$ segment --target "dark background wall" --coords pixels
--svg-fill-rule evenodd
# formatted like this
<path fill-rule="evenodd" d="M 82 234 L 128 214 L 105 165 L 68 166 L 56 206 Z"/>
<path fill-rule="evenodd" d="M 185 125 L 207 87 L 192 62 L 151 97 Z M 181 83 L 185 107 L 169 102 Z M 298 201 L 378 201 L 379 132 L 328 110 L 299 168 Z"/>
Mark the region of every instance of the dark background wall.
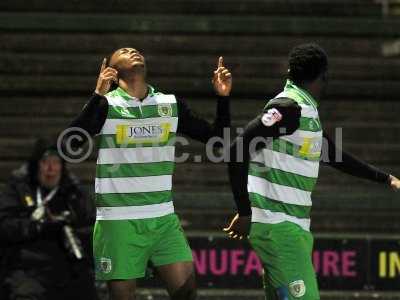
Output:
<path fill-rule="evenodd" d="M 296 44 L 313 41 L 325 48 L 330 57 L 330 88 L 320 107 L 324 129 L 333 134 L 335 127 L 342 127 L 344 148 L 387 171 L 400 175 L 400 130 L 399 115 L 400 73 L 399 36 L 400 24 L 398 5 L 384 6 L 372 0 L 325 1 L 305 0 L 231 0 L 89 1 L 14 0 L 0 2 L 0 182 L 4 184 L 11 170 L 19 166 L 27 158 L 36 135 L 55 135 L 78 113 L 94 89 L 99 68 L 103 57 L 119 47 L 128 46 L 141 50 L 147 59 L 150 83 L 166 93 L 173 93 L 188 102 L 192 108 L 211 120 L 216 109 L 210 79 L 219 54 L 223 56 L 234 77 L 234 86 L 232 94 L 232 118 L 235 126 L 242 126 L 260 111 L 268 99 L 280 91 L 284 83 L 288 51 Z M 382 186 L 342 175 L 335 171 L 322 166 L 318 187 L 314 195 L 313 226 L 315 231 L 374 232 L 388 233 L 400 228 L 393 220 L 399 217 L 400 198 Z M 232 213 L 232 203 L 224 164 L 195 163 L 191 161 L 178 165 L 175 177 L 176 206 L 185 226 L 192 230 L 201 229 L 218 230 Z M 69 166 L 82 178 L 89 190 L 93 184 L 95 163 L 93 154 L 91 159 L 78 165 Z M 203 145 L 193 142 L 189 147 L 177 149 L 204 155 Z"/>

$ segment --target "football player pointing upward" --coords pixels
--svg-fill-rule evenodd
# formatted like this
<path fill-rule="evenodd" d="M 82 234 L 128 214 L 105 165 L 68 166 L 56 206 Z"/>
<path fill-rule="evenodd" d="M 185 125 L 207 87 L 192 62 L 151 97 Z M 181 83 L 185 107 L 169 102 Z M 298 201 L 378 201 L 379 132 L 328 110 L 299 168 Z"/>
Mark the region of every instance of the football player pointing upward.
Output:
<path fill-rule="evenodd" d="M 70 126 L 82 128 L 92 135 L 98 135 L 99 152 L 97 162 L 95 191 L 96 195 L 97 219 L 94 231 L 94 253 L 97 279 L 107 281 L 112 300 L 123 300 L 134 299 L 137 278 L 144 277 L 146 267 L 149 261 L 156 267 L 159 275 L 165 283 L 171 299 L 195 299 L 196 293 L 191 250 L 184 235 L 172 202 L 172 176 L 174 168 L 174 149 L 173 139 L 178 132 L 205 143 L 213 136 L 222 136 L 224 127 L 230 127 L 229 96 L 232 84 L 231 74 L 224 66 L 221 56 L 212 80 L 214 89 L 217 95 L 217 114 L 213 125 L 195 115 L 184 102 L 171 95 L 163 94 L 147 83 L 145 58 L 138 50 L 131 48 L 123 48 L 114 52 L 107 63 L 103 61 L 95 92 L 83 110 Z M 117 85 L 116 89 L 109 91 L 111 84 Z M 81 145 L 75 142 L 74 147 Z"/>

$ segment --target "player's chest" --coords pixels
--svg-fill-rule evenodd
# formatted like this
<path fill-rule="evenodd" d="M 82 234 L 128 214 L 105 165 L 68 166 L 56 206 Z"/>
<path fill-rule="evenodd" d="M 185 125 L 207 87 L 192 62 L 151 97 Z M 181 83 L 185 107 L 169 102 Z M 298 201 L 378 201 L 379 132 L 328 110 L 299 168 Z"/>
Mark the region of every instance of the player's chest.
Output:
<path fill-rule="evenodd" d="M 110 134 L 115 135 L 115 140 L 117 144 L 137 144 L 160 143 L 165 143 L 175 134 L 178 123 L 176 104 L 166 103 L 155 103 L 157 104 L 145 105 L 138 105 L 133 107 L 113 106 L 109 109 L 108 117 L 103 128 L 103 134 L 109 135 Z"/>

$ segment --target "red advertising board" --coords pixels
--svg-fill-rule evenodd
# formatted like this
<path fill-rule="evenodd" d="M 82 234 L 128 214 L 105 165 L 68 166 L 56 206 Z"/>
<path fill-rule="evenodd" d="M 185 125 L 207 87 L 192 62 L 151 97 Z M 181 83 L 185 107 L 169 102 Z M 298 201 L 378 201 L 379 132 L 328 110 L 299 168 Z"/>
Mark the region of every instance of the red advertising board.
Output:
<path fill-rule="evenodd" d="M 392 237 L 378 239 L 372 236 L 361 236 L 333 237 L 316 235 L 313 255 L 313 261 L 319 284 L 321 290 L 400 290 L 400 239 Z M 255 253 L 246 242 L 229 239 L 223 236 L 188 237 L 193 251 L 194 262 L 197 274 L 197 280 L 200 288 L 229 288 L 252 289 L 262 287 L 260 274 L 264 271 L 262 265 Z"/>

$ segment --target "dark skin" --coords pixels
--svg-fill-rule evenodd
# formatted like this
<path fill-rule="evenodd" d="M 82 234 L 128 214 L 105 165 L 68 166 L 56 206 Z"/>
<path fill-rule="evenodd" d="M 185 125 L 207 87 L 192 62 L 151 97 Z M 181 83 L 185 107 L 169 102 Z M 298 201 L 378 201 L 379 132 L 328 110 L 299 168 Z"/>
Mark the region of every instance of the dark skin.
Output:
<path fill-rule="evenodd" d="M 118 86 L 130 95 L 140 100 L 146 97 L 148 90 L 148 85 L 146 81 L 146 64 L 143 55 L 137 50 L 133 48 L 121 48 L 113 53 L 110 59 L 108 68 L 106 59 L 103 60 L 95 92 L 100 95 L 105 95 L 109 90 L 112 82 L 118 83 Z M 157 267 L 157 273 L 163 281 L 172 300 L 190 300 L 195 299 L 195 275 L 193 263 L 189 262 L 179 262 Z M 107 282 L 111 300 L 131 300 L 135 299 L 136 279 L 130 279 L 128 280 L 112 280 Z M 232 85 L 232 79 L 231 74 L 228 69 L 224 67 L 222 56 L 218 61 L 218 65 L 213 75 L 212 84 L 217 95 L 222 96 L 229 96 Z"/>
<path fill-rule="evenodd" d="M 113 53 L 110 59 L 109 67 L 106 67 L 107 63 L 106 58 L 104 58 L 101 68 L 95 92 L 100 95 L 104 95 L 109 91 L 112 81 L 118 83 L 119 87 L 126 91 L 130 95 L 136 98 L 141 99 L 145 98 L 148 86 L 146 80 L 146 66 L 145 59 L 139 51 L 133 48 L 121 48 Z M 212 82 L 215 92 L 221 96 L 229 96 L 232 85 L 232 76 L 228 69 L 224 67 L 223 57 L 219 57 L 217 69 L 214 72 Z"/>

